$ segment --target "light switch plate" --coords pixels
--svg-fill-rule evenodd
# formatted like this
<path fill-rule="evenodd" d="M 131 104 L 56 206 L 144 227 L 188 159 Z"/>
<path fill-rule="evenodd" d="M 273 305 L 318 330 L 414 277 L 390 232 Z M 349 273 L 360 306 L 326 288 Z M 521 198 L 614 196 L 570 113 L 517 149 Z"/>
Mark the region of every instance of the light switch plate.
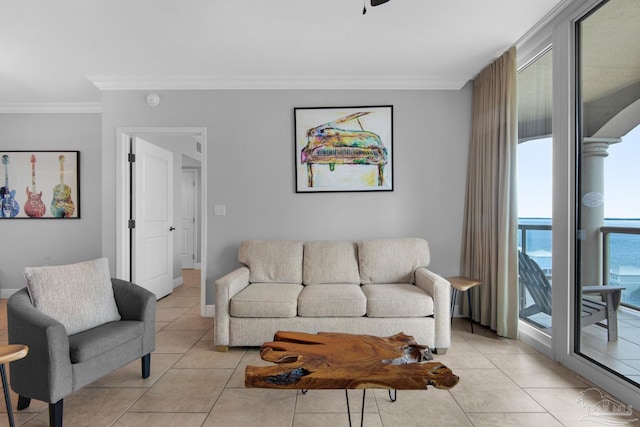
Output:
<path fill-rule="evenodd" d="M 222 216 L 226 215 L 226 206 L 224 205 L 215 205 L 214 208 L 214 215 L 217 216 Z"/>

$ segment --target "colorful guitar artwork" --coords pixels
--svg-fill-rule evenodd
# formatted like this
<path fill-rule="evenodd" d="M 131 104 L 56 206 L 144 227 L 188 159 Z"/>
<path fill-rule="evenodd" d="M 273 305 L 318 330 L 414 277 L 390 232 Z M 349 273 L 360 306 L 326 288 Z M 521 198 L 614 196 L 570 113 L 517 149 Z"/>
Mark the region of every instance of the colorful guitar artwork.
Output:
<path fill-rule="evenodd" d="M 69 186 L 64 183 L 64 165 L 65 157 L 61 155 L 59 156 L 60 168 L 60 183 L 53 188 L 53 199 L 51 205 L 51 214 L 55 217 L 63 218 L 64 217 L 69 217 L 73 215 L 75 207 L 71 197 L 71 190 Z"/>
<path fill-rule="evenodd" d="M 31 192 L 28 187 L 26 187 L 27 199 L 24 208 L 25 213 L 32 218 L 39 218 L 44 216 L 46 212 L 46 208 L 45 204 L 42 200 L 42 190 L 38 194 L 36 191 L 35 172 L 36 156 L 32 154 L 30 158 L 30 161 L 32 165 L 32 187 Z"/>
<path fill-rule="evenodd" d="M 9 217 L 15 217 L 19 212 L 19 205 L 15 199 L 16 190 L 10 190 L 9 187 L 8 168 L 9 162 L 9 156 L 5 154 L 2 157 L 2 163 L 4 164 L 5 172 L 5 185 L 0 188 L 1 205 L 0 216 L 8 218 Z"/>

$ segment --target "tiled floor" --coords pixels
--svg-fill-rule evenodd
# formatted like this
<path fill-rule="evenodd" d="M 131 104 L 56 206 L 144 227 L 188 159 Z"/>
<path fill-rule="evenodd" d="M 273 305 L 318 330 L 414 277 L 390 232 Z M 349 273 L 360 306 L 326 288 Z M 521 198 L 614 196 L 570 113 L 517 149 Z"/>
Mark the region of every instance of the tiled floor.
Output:
<path fill-rule="evenodd" d="M 218 353 L 213 348 L 213 319 L 199 317 L 200 289 L 196 271 L 186 271 L 185 283 L 158 303 L 156 351 L 152 355 L 151 377 L 145 380 L 140 377 L 139 360 L 64 399 L 64 426 L 178 426 L 183 427 L 242 426 L 348 426 L 347 409 L 343 391 L 310 391 L 305 395 L 294 390 L 244 389 L 244 369 L 247 364 L 262 365 L 256 349 L 233 348 L 227 353 Z M 452 390 L 398 391 L 398 401 L 391 402 L 385 389 L 366 392 L 364 426 L 601 426 L 612 420 L 600 415 L 585 418 L 602 398 L 599 391 L 583 380 L 521 342 L 500 338 L 491 331 L 476 325 L 474 334 L 470 334 L 468 319 L 454 319 L 452 346 L 445 356 L 435 356 L 461 377 L 460 383 Z M 48 426 L 48 409 L 46 403 L 34 401 L 26 411 L 14 411 L 17 425 Z M 355 426 L 360 424 L 361 391 L 350 391 L 350 404 Z M 5 301 L 0 301 L 0 342 L 7 342 Z M 636 412 L 633 416 L 618 416 L 614 421 L 623 424 L 640 417 Z M 0 413 L 0 426 L 8 425 L 6 415 Z M 12 394 L 14 409 L 17 396 Z"/>

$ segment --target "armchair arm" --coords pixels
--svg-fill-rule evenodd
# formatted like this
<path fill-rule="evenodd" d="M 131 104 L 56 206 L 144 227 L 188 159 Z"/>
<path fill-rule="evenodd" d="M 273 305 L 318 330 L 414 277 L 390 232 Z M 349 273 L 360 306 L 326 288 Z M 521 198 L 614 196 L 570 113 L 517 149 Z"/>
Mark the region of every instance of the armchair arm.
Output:
<path fill-rule="evenodd" d="M 55 403 L 73 391 L 72 378 L 72 371 L 69 348 L 69 342 L 65 327 L 61 323 L 42 313 L 32 305 L 27 289 L 23 288 L 12 295 L 9 299 L 7 305 L 8 337 L 9 344 L 25 344 L 30 348 L 26 358 L 10 363 L 11 379 L 11 386 L 16 393 L 23 396 L 51 403 Z"/>
<path fill-rule="evenodd" d="M 111 278 L 117 308 L 123 320 L 136 320 L 144 322 L 143 355 L 149 354 L 155 350 L 155 329 L 156 307 L 156 296 L 151 292 L 133 283 L 118 279 Z"/>
<path fill-rule="evenodd" d="M 249 267 L 240 267 L 217 280 L 214 285 L 215 322 L 214 342 L 216 346 L 221 347 L 229 346 L 230 341 L 229 320 L 229 304 L 232 297 L 249 285 Z"/>
<path fill-rule="evenodd" d="M 421 267 L 415 270 L 416 285 L 425 291 L 433 297 L 434 307 L 435 333 L 435 346 L 438 354 L 444 354 L 450 346 L 451 324 L 450 301 L 451 303 L 451 284 L 445 279 L 424 267 Z"/>

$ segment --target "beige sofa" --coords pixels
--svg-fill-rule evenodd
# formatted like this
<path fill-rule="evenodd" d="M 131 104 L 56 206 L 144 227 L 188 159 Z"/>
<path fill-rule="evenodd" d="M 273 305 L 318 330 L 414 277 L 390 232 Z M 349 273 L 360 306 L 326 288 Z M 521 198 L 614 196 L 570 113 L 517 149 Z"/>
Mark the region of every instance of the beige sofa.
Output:
<path fill-rule="evenodd" d="M 218 351 L 226 351 L 231 346 L 258 346 L 273 339 L 274 332 L 281 330 L 315 333 L 325 331 L 389 336 L 401 332 L 411 335 L 421 344 L 427 345 L 439 354 L 444 354 L 450 345 L 450 283 L 426 268 L 430 262 L 430 252 L 427 240 L 416 238 L 376 239 L 357 242 L 337 241 L 319 241 L 249 240 L 241 242 L 238 257 L 243 266 L 215 281 L 215 341 Z"/>

